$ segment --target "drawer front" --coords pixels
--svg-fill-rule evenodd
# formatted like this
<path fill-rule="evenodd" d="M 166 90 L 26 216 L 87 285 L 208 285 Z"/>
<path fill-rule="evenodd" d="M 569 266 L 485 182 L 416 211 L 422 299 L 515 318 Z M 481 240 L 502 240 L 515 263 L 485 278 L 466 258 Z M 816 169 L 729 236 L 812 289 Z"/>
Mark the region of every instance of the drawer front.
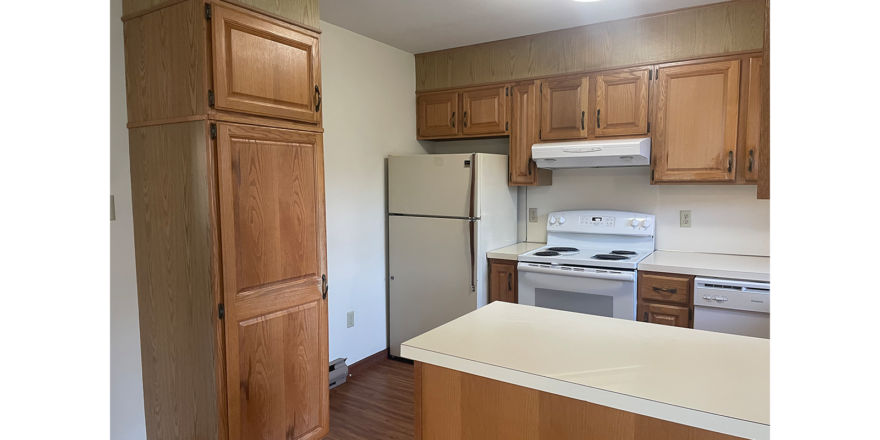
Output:
<path fill-rule="evenodd" d="M 686 305 L 690 305 L 690 291 L 694 277 L 690 276 L 645 272 L 639 273 L 639 295 L 641 300 L 666 302 Z"/>
<path fill-rule="evenodd" d="M 687 328 L 690 327 L 690 309 L 686 307 L 661 304 L 639 304 L 637 318 L 639 321 L 663 325 Z"/>

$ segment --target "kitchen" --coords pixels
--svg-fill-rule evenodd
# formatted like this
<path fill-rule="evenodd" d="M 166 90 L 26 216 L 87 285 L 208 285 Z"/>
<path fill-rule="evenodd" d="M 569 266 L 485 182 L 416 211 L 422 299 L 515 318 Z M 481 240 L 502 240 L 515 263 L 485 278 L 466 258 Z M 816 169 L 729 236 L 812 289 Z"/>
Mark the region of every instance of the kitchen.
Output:
<path fill-rule="evenodd" d="M 497 138 L 444 141 L 418 140 L 416 93 L 470 86 L 458 83 L 439 85 L 436 79 L 415 76 L 420 60 L 412 55 L 431 51 L 419 49 L 399 50 L 365 37 L 369 31 L 331 21 L 333 1 L 321 1 L 321 53 L 326 211 L 329 352 L 324 362 L 344 357 L 353 371 L 357 363 L 389 348 L 386 286 L 390 284 L 386 248 L 387 209 L 386 162 L 388 156 L 432 154 L 508 153 L 513 141 L 510 135 Z M 547 243 L 550 213 L 584 210 L 621 211 L 655 216 L 655 249 L 770 257 L 770 201 L 758 200 L 756 184 L 711 185 L 697 184 L 679 185 L 651 184 L 651 167 L 635 166 L 614 168 L 578 168 L 553 170 L 550 186 L 516 186 L 515 242 Z M 132 353 L 120 369 L 115 368 L 114 286 L 113 229 L 124 217 L 123 193 L 130 192 L 128 142 L 123 131 L 120 143 L 126 152 L 118 161 L 125 172 L 114 181 L 114 144 L 111 140 L 111 194 L 116 194 L 117 222 L 111 222 L 111 408 L 114 401 L 114 371 L 121 371 L 128 379 L 118 382 L 133 391 L 120 398 L 134 422 L 139 411 L 143 431 L 143 416 L 142 365 L 138 319 L 137 294 L 128 283 L 123 310 L 135 310 L 120 327 L 129 329 L 129 338 L 117 346 Z M 124 99 L 124 69 L 114 70 L 111 37 L 111 81 L 119 81 Z M 760 41 L 744 50 L 730 43 L 726 51 L 761 53 Z M 117 25 L 120 41 L 123 34 L 119 11 L 111 11 L 111 29 Z M 748 167 L 748 156 L 734 157 L 737 175 Z M 681 211 L 691 211 L 692 227 L 681 227 Z M 490 38 L 451 45 L 443 49 L 503 39 Z M 692 54 L 692 58 L 716 58 L 722 51 Z M 356 383 L 357 373 L 348 382 L 334 389 L 334 393 Z M 121 101 L 121 125 L 125 131 L 126 103 Z M 650 136 L 656 149 L 656 120 L 652 120 Z M 752 2 L 753 10 L 763 13 L 763 2 Z M 529 222 L 529 208 L 536 208 L 536 222 Z M 739 127 L 738 142 L 746 138 L 746 127 Z M 348 313 L 354 311 L 357 319 L 348 328 Z M 745 8 L 748 1 L 722 4 Z M 594 123 L 595 112 L 588 107 L 585 111 Z M 133 276 L 135 263 L 132 258 L 128 269 Z M 377 109 L 352 113 L 353 108 Z M 459 111 L 457 125 L 464 124 Z M 118 60 L 123 60 L 121 41 Z M 706 12 L 708 19 L 715 20 L 713 13 Z M 111 139 L 114 124 L 111 110 Z M 111 82 L 111 109 L 114 95 Z M 524 32 L 510 37 L 540 32 Z M 650 64 L 663 64 L 655 58 Z M 738 147 L 737 154 L 748 151 Z M 487 264 L 485 252 L 480 259 Z M 521 174 L 528 177 L 528 167 Z"/>

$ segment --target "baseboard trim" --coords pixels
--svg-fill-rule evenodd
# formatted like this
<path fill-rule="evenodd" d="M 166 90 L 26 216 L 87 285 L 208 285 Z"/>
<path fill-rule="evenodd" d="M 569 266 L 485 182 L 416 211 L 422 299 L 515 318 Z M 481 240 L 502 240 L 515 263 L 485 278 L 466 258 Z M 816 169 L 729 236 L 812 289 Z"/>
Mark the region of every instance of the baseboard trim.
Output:
<path fill-rule="evenodd" d="M 354 375 L 359 373 L 382 360 L 387 359 L 389 354 L 387 348 L 378 352 L 356 362 L 350 365 L 349 366 L 349 375 Z"/>

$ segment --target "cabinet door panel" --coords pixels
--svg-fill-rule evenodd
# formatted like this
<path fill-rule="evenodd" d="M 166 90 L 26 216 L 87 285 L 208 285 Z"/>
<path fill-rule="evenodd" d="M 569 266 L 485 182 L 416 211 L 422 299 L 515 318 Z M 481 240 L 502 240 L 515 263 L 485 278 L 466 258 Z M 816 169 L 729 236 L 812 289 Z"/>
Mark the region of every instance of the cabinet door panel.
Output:
<path fill-rule="evenodd" d="M 541 115 L 540 140 L 546 141 L 551 140 L 582 139 L 587 137 L 585 114 L 587 100 L 589 77 L 575 78 L 542 81 L 538 87 L 542 98 Z"/>
<path fill-rule="evenodd" d="M 517 275 L 516 262 L 508 262 L 501 260 L 490 260 L 490 274 L 489 303 L 496 301 L 501 301 L 514 303 L 518 303 L 517 290 Z"/>
<path fill-rule="evenodd" d="M 417 119 L 418 137 L 454 136 L 458 134 L 461 126 L 458 120 L 460 113 L 458 113 L 458 92 L 428 94 L 419 96 L 417 100 Z"/>
<path fill-rule="evenodd" d="M 246 11 L 214 3 L 212 9 L 213 45 L 215 108 L 306 122 L 319 122 L 320 76 L 318 61 L 318 38 L 289 26 L 282 26 Z"/>
<path fill-rule="evenodd" d="M 752 182 L 756 182 L 758 178 L 758 172 L 761 140 L 762 92 L 762 57 L 753 57 L 749 59 L 749 76 L 747 98 L 747 109 L 743 175 L 746 181 Z"/>
<path fill-rule="evenodd" d="M 537 87 L 534 82 L 526 84 L 518 84 L 511 88 L 511 111 L 509 165 L 509 184 L 514 185 L 534 185 L 538 177 L 536 164 L 532 160 L 531 147 L 537 140 L 537 95 Z"/>
<path fill-rule="evenodd" d="M 596 78 L 595 114 L 596 136 L 640 135 L 647 134 L 648 110 L 648 69 L 643 70 L 599 75 Z"/>
<path fill-rule="evenodd" d="M 314 439 L 328 433 L 327 306 L 322 296 L 323 278 L 326 271 L 322 137 L 316 134 L 268 128 L 218 124 L 217 144 L 226 343 L 229 439 Z"/>
<path fill-rule="evenodd" d="M 690 309 L 686 307 L 647 303 L 641 303 L 638 307 L 637 317 L 640 321 L 664 325 L 688 328 L 690 325 Z"/>
<path fill-rule="evenodd" d="M 505 134 L 508 119 L 507 96 L 508 87 L 493 87 L 485 89 L 473 90 L 462 92 L 463 111 L 462 116 L 462 133 L 466 135 Z"/>
<path fill-rule="evenodd" d="M 659 69 L 657 85 L 657 130 L 654 138 L 655 164 L 655 181 L 729 181 L 735 178 L 738 112 L 739 106 L 739 60 L 726 61 L 665 67 Z"/>

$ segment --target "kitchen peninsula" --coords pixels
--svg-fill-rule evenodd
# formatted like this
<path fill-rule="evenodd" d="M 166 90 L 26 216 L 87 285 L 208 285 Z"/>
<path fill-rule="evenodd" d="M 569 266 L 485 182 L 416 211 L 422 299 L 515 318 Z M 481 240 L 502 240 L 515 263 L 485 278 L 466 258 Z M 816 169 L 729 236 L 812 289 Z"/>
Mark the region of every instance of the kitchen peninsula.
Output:
<path fill-rule="evenodd" d="M 416 438 L 545 439 L 664 439 L 695 438 L 719 440 L 736 438 L 769 439 L 769 340 L 664 326 L 500 302 L 496 302 L 401 344 L 403 356 L 415 361 Z"/>

